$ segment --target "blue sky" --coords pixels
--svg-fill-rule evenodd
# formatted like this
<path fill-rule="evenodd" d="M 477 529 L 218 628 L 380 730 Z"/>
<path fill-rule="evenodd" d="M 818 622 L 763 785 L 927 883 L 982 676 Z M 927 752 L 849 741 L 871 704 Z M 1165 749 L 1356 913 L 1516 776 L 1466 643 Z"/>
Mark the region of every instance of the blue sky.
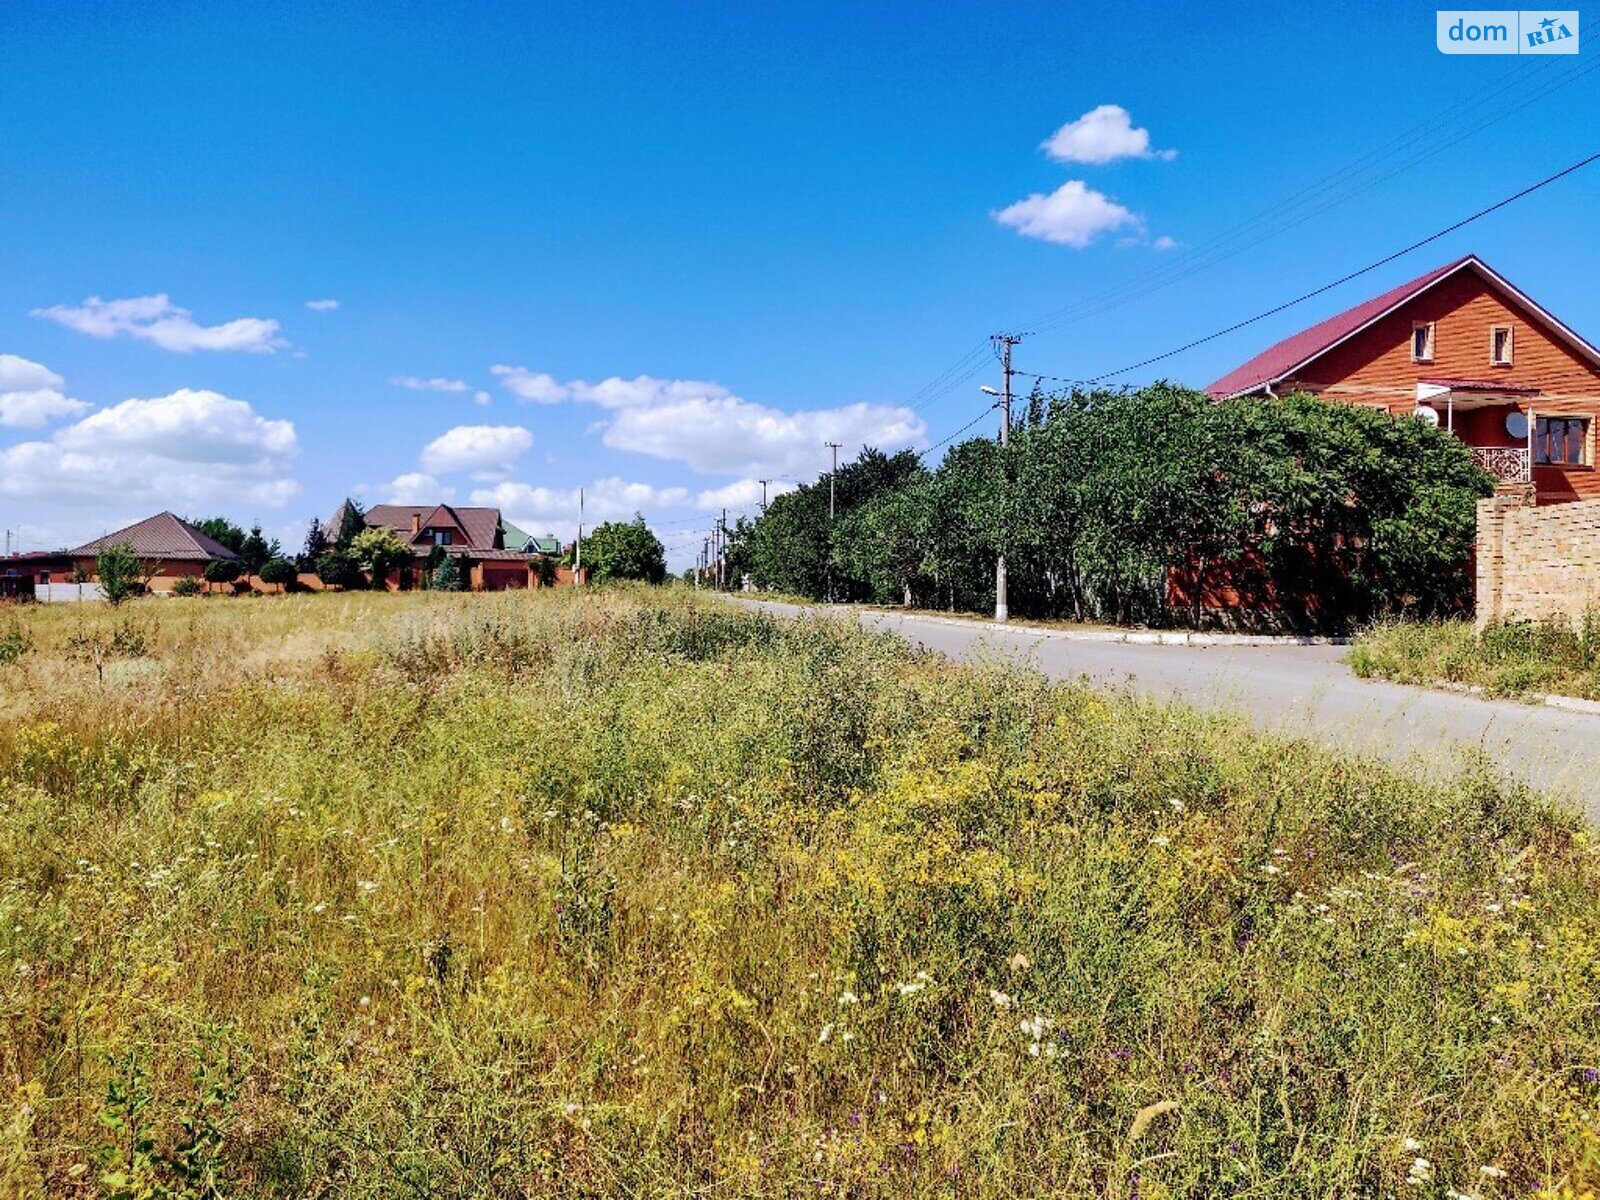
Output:
<path fill-rule="evenodd" d="M 1434 10 L 1391 5 L 1243 6 L 585 4 L 126 4 L 5 5 L 0 36 L 0 521 L 28 547 L 79 541 L 161 508 L 260 522 L 287 543 L 346 494 L 495 503 L 533 531 L 570 534 L 582 485 L 591 521 L 643 509 L 684 566 L 715 509 L 748 507 L 762 478 L 805 478 L 826 467 L 825 440 L 927 447 L 981 413 L 996 368 L 969 361 L 948 390 L 923 387 L 999 328 L 1039 329 L 1016 352 L 1020 368 L 1073 378 L 1111 371 L 1320 285 L 1593 151 L 1600 101 L 1592 49 L 1576 58 L 1446 57 L 1435 49 Z M 1201 386 L 1274 338 L 1471 249 L 1584 333 L 1600 336 L 1599 165 L 1340 291 L 1148 370 Z M 1110 307 L 1085 302 L 1141 278 L 1164 285 Z M 1040 329 L 1039 317 L 1075 307 L 1091 310 Z"/>

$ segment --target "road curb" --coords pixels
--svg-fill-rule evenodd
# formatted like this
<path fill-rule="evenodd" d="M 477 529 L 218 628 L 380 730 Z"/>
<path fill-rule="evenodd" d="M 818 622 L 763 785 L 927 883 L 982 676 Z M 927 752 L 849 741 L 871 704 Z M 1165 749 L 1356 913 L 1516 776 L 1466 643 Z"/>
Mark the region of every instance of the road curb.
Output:
<path fill-rule="evenodd" d="M 917 621 L 984 630 L 1004 630 L 1063 640 L 1088 642 L 1199 647 L 1226 646 L 1348 646 L 1354 639 L 1344 636 L 1330 636 L 1204 633 L 1180 631 L 1133 630 L 1076 630 L 1007 623 L 1002 624 L 983 619 L 901 611 L 864 606 L 814 604 L 794 606 L 807 610 L 839 615 L 892 617 L 904 621 Z"/>

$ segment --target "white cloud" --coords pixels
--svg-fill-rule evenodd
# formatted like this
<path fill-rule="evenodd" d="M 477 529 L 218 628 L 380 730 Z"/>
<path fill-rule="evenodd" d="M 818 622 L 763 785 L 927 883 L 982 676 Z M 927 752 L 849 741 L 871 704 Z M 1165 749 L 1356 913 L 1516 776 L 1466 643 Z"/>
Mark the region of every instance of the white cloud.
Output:
<path fill-rule="evenodd" d="M 1182 244 L 1175 239 L 1167 235 L 1163 235 L 1156 238 L 1152 244 L 1152 248 L 1158 251 L 1165 251 L 1177 248 Z"/>
<path fill-rule="evenodd" d="M 48 319 L 66 327 L 102 339 L 125 335 L 152 343 L 164 349 L 184 353 L 201 350 L 269 353 L 288 344 L 278 334 L 280 326 L 276 320 L 247 317 L 208 327 L 193 322 L 191 311 L 174 306 L 166 294 L 107 301 L 91 296 L 78 307 L 60 306 L 33 310 L 31 315 Z"/>
<path fill-rule="evenodd" d="M 1134 127 L 1129 113 L 1121 105 L 1099 105 L 1079 118 L 1064 125 L 1042 144 L 1051 159 L 1061 162 L 1101 165 L 1127 158 L 1171 160 L 1176 157 L 1176 150 L 1151 151 L 1149 130 Z"/>
<path fill-rule="evenodd" d="M 39 428 L 54 420 L 78 415 L 91 409 L 89 404 L 66 396 L 60 389 L 64 383 L 62 377 L 42 365 L 12 354 L 0 354 L 0 426 L 27 428 Z"/>
<path fill-rule="evenodd" d="M 454 498 L 455 488 L 441 484 L 431 475 L 421 472 L 409 472 L 398 476 L 380 489 L 386 502 L 392 504 L 422 504 L 434 502 L 445 502 Z"/>
<path fill-rule="evenodd" d="M 486 406 L 490 404 L 491 400 L 490 394 L 486 391 L 482 390 L 474 391 L 474 402 L 480 406 Z"/>
<path fill-rule="evenodd" d="M 566 540 L 575 534 L 579 518 L 579 488 L 547 488 L 509 481 L 471 491 L 471 503 L 499 507 L 505 518 L 532 534 L 554 533 Z M 583 487 L 582 516 L 587 530 L 603 520 L 629 520 L 636 514 L 687 506 L 691 493 L 684 487 L 663 487 L 611 477 L 597 480 Z"/>
<path fill-rule="evenodd" d="M 88 506 L 99 523 L 116 518 L 135 519 L 167 507 L 181 512 L 220 504 L 280 507 L 299 492 L 299 485 L 288 475 L 299 445 L 291 422 L 261 418 L 248 403 L 213 392 L 184 389 L 163 397 L 129 400 L 96 412 L 58 431 L 48 440 L 28 441 L 0 450 L 0 497 L 28 502 L 44 511 Z M 51 527 L 83 529 L 82 517 L 74 524 L 57 521 Z"/>
<path fill-rule="evenodd" d="M 632 379 L 613 377 L 594 383 L 578 380 L 561 383 L 549 374 L 503 365 L 492 368 L 504 387 L 523 400 L 549 404 L 567 401 L 591 403 L 608 411 L 599 425 L 604 443 L 612 448 L 685 463 L 700 473 L 762 477 L 814 474 L 823 460 L 823 442 L 836 440 L 850 447 L 869 445 L 895 448 L 920 442 L 926 428 L 909 408 L 860 403 L 836 408 L 787 412 L 745 400 L 715 382 L 638 376 Z"/>
<path fill-rule="evenodd" d="M 440 377 L 424 378 L 401 375 L 392 377 L 390 381 L 393 385 L 410 390 L 462 394 L 471 390 L 467 382 Z"/>
<path fill-rule="evenodd" d="M 572 398 L 569 389 L 559 383 L 551 375 L 532 372 L 526 368 L 495 364 L 491 369 L 491 373 L 500 378 L 503 386 L 519 399 L 524 401 L 549 404 L 562 403 Z"/>
<path fill-rule="evenodd" d="M 533 436 L 525 427 L 477 425 L 454 427 L 424 447 L 419 461 L 422 470 L 433 475 L 465 471 L 471 473 L 474 479 L 488 481 L 500 479 L 507 475 L 519 457 L 533 446 Z"/>
<path fill-rule="evenodd" d="M 1078 180 L 1071 180 L 1049 195 L 1037 193 L 991 214 L 998 223 L 1015 229 L 1022 235 L 1078 249 L 1086 247 L 1101 235 L 1124 228 L 1138 228 L 1142 223 L 1134 213 Z"/>
<path fill-rule="evenodd" d="M 713 511 L 725 508 L 731 511 L 751 512 L 759 511 L 763 496 L 763 486 L 761 480 L 753 478 L 744 478 L 715 489 L 702 490 L 695 498 L 695 508 Z M 790 481 L 769 479 L 764 493 L 769 501 L 784 493 L 795 489 L 798 485 Z"/>
<path fill-rule="evenodd" d="M 336 299 L 316 299 L 306 301 L 304 307 L 312 312 L 328 312 L 337 311 L 340 307 L 340 302 Z"/>

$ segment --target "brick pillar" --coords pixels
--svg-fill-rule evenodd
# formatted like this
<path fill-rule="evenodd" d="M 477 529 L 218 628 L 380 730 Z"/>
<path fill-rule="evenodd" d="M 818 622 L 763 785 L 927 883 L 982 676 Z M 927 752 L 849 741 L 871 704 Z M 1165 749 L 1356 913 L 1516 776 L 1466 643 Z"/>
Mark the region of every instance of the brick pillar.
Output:
<path fill-rule="evenodd" d="M 1520 497 L 1502 494 L 1478 501 L 1476 514 L 1475 559 L 1475 621 L 1479 630 L 1500 619 L 1504 571 L 1504 529 L 1507 512 L 1514 507 L 1520 507 Z"/>

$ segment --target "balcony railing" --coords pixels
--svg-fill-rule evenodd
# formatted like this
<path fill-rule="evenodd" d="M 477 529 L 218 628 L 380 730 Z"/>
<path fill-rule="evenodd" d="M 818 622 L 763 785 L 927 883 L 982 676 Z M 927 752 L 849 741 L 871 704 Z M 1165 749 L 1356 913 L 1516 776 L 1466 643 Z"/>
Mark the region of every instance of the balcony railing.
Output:
<path fill-rule="evenodd" d="M 1490 473 L 1499 483 L 1527 483 L 1531 481 L 1530 452 L 1526 447 L 1472 447 L 1471 452 L 1478 465 Z"/>

